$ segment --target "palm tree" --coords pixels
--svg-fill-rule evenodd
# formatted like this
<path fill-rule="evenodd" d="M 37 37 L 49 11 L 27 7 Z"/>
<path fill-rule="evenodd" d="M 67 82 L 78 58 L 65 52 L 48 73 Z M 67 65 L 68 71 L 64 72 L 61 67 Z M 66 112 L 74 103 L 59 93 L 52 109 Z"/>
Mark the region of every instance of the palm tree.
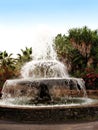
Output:
<path fill-rule="evenodd" d="M 32 60 L 32 55 L 31 57 L 32 51 L 32 46 L 31 48 L 27 48 L 26 46 L 25 50 L 21 49 L 22 55 L 21 54 L 17 54 L 18 56 L 18 62 L 20 62 L 23 66 L 24 63 L 29 61 Z"/>
<path fill-rule="evenodd" d="M 10 56 L 14 55 L 11 53 L 12 54 L 8 54 L 5 50 L 4 52 L 0 52 L 0 68 L 3 69 L 9 69 L 9 68 L 13 70 L 15 69 L 16 59 L 15 59 Z"/>
<path fill-rule="evenodd" d="M 17 60 L 11 57 L 12 56 L 12 52 L 11 54 L 8 54 L 5 50 L 4 52 L 0 52 L 0 87 L 2 87 L 4 83 L 7 79 L 16 77 L 18 70 L 17 72 L 17 67 L 16 66 Z"/>

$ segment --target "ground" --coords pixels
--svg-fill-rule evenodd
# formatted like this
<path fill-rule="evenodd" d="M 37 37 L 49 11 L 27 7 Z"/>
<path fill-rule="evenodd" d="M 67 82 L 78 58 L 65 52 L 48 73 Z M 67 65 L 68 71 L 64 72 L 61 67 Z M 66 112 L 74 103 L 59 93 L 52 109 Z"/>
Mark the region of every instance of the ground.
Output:
<path fill-rule="evenodd" d="M 0 130 L 98 130 L 98 121 L 88 122 L 68 122 L 61 124 L 28 124 L 24 123 L 26 124 L 20 123 L 11 122 L 5 121 L 0 121 Z"/>

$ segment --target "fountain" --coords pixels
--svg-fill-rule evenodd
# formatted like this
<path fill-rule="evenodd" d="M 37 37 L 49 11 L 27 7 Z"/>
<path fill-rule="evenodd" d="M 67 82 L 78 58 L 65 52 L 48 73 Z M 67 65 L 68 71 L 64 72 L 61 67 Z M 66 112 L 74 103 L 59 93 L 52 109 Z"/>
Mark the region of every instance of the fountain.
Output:
<path fill-rule="evenodd" d="M 69 76 L 67 70 L 66 66 L 58 60 L 56 53 L 53 47 L 53 43 L 51 41 L 47 42 L 45 40 L 44 45 L 40 48 L 34 49 L 33 51 L 34 57 L 33 55 L 33 60 L 27 63 L 22 67 L 21 72 L 21 77 L 18 79 L 10 79 L 5 82 L 2 91 L 2 98 L 0 102 L 0 115 L 1 119 L 9 119 L 17 121 L 36 122 L 63 121 L 71 119 L 75 119 L 84 118 L 86 119 L 85 113 L 92 117 L 92 113 L 94 115 L 98 115 L 97 108 L 96 109 L 90 104 L 96 104 L 96 100 L 93 100 L 87 97 L 84 80 L 80 78 L 74 78 Z M 91 110 L 95 110 L 92 112 L 91 114 Z"/>

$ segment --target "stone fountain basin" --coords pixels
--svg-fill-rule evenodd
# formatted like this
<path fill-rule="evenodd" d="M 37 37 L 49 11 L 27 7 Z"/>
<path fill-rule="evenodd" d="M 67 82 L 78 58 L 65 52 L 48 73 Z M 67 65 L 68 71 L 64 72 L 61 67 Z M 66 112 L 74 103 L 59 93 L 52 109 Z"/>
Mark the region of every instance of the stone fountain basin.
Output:
<path fill-rule="evenodd" d="M 83 81 L 83 79 L 71 78 L 51 78 L 47 79 L 49 78 L 40 79 L 42 78 L 38 79 L 33 79 L 27 78 L 29 79 L 21 79 L 7 80 L 4 85 L 2 91 L 3 98 L 8 98 L 25 97 L 33 99 L 31 100 L 35 100 L 40 97 L 41 97 L 41 98 L 45 98 L 42 96 L 43 97 L 40 96 L 42 91 L 42 95 L 44 95 L 48 96 L 49 98 L 49 95 L 51 99 L 54 100 L 60 97 L 66 97 L 74 95 L 75 96 L 86 96 L 86 92 L 84 86 L 81 85 Z M 75 90 L 74 92 L 73 94 L 73 90 Z"/>
<path fill-rule="evenodd" d="M 28 107 L 16 106 L 0 105 L 0 120 L 5 120 L 18 122 L 35 123 L 63 123 L 67 121 L 88 121 L 97 120 L 98 118 L 98 103 L 96 104 L 84 105 L 72 106 L 66 106 L 62 105 L 54 106 L 51 105 L 47 107 L 48 106 L 40 106 Z"/>
<path fill-rule="evenodd" d="M 50 104 L 44 105 L 46 104 L 41 105 L 39 104 L 35 105 L 33 104 L 29 106 L 24 105 L 20 105 L 10 104 L 8 103 L 4 104 L 0 103 L 0 119 L 3 120 L 7 120 L 20 122 L 35 123 L 62 123 L 67 121 L 78 120 L 97 120 L 98 118 L 98 102 L 96 99 L 96 102 L 87 103 L 83 104 L 74 105 L 68 104 L 70 105 L 62 104 L 55 104 L 57 105 Z M 76 94 L 76 97 L 78 93 L 83 96 L 84 92 L 84 89 L 78 90 L 80 89 L 74 89 L 74 84 L 76 84 L 77 80 L 77 79 L 70 78 L 66 79 L 57 78 L 55 79 L 38 79 L 34 80 L 30 79 L 27 79 L 7 80 L 5 83 L 3 90 L 2 89 L 2 94 L 6 94 L 1 98 L 9 98 L 9 94 L 11 98 L 13 98 L 17 97 L 17 93 L 19 97 L 23 96 L 25 93 L 27 97 L 28 96 L 35 96 L 40 94 L 36 93 L 39 92 L 40 88 L 40 84 L 44 84 L 48 86 L 50 96 L 54 96 L 55 94 L 55 98 L 59 96 L 66 96 L 66 94 L 68 94 L 67 96 L 70 96 L 70 94 L 75 96 Z M 25 92 L 30 89 L 29 88 L 33 90 L 32 88 L 34 88 L 34 92 L 33 95 L 31 93 L 28 95 L 27 94 L 29 94 Z M 73 84 L 73 86 L 72 90 L 69 89 L 71 84 Z M 55 86 L 56 86 L 56 91 L 53 91 Z M 23 92 L 23 88 L 26 88 L 26 91 L 24 91 Z M 20 90 L 18 94 L 16 90 Z M 59 92 L 60 90 L 60 94 Z"/>

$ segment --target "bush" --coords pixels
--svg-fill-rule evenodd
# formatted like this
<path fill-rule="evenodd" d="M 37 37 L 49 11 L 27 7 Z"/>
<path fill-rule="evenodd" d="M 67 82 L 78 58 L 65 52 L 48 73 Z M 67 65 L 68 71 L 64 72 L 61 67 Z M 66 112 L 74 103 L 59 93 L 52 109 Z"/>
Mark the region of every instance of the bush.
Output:
<path fill-rule="evenodd" d="M 98 89 L 98 74 L 97 74 L 93 72 L 86 74 L 83 78 L 85 82 L 86 88 L 87 89 Z"/>

